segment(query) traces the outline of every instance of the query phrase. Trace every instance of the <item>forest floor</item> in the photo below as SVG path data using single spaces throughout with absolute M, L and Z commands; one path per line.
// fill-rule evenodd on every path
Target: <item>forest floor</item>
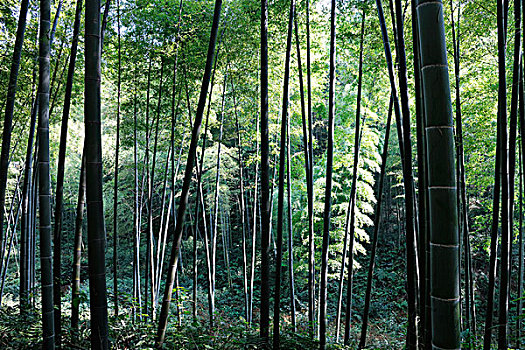
M 256 330 L 246 330 L 244 326 L 228 324 L 221 322 L 213 332 L 203 325 L 187 324 L 181 327 L 172 325 L 168 331 L 165 349 L 259 349 L 261 342 Z M 11 306 L 0 309 L 0 349 L 41 349 L 41 324 L 40 315 L 34 314 L 22 319 L 17 308 Z M 110 341 L 113 349 L 153 349 L 155 327 L 150 324 L 142 323 L 134 324 L 124 317 L 116 318 L 110 315 L 109 319 L 110 329 Z M 402 337 L 386 334 L 382 325 L 378 324 L 370 324 L 369 349 L 399 349 L 404 346 L 400 343 Z M 281 349 L 300 350 L 319 348 L 318 342 L 310 340 L 306 334 L 296 333 L 287 328 L 281 334 Z M 75 341 L 69 328 L 64 329 L 63 349 L 90 349 L 89 338 L 89 322 L 85 321 L 80 323 L 80 327 Z M 355 349 L 355 344 L 345 347 L 335 344 L 330 344 L 327 349 Z M 69 318 L 62 319 L 65 324 L 69 323 Z
M 406 334 L 405 267 L 404 249 L 391 233 L 380 240 L 375 272 L 375 278 L 367 340 L 368 349 L 403 349 Z M 199 318 L 203 323 L 191 322 L 191 307 L 189 303 L 181 313 L 183 319 L 182 326 L 177 326 L 177 318 L 173 315 L 167 334 L 166 349 L 259 349 L 261 341 L 255 327 L 247 328 L 240 308 L 243 303 L 236 288 L 219 288 L 217 295 L 216 327 L 212 331 L 207 327 L 206 296 L 205 291 L 200 291 Z M 24 319 L 20 316 L 15 289 L 8 289 L 0 313 L 0 349 L 41 349 L 41 319 L 38 310 L 29 315 Z M 151 349 L 154 343 L 155 323 L 149 322 L 133 322 L 124 300 L 124 305 L 120 305 L 121 313 L 117 318 L 110 313 L 109 318 L 110 333 L 109 338 L 113 349 Z M 361 316 L 363 308 L 368 256 L 359 255 L 358 259 L 361 266 L 354 274 L 353 321 L 350 346 L 345 347 L 335 343 L 335 302 L 329 303 L 328 310 L 329 349 L 356 349 L 361 329 Z M 63 349 L 89 349 L 89 315 L 87 289 L 85 282 L 81 307 L 80 327 L 76 337 L 72 337 L 72 331 L 69 327 L 70 321 L 70 293 L 64 293 L 62 314 L 63 330 Z M 310 339 L 307 334 L 306 310 L 300 304 L 297 316 L 297 331 L 293 332 L 288 308 L 289 298 L 282 301 L 286 308 L 282 313 L 281 349 L 318 349 L 318 343 Z M 330 293 L 337 294 L 337 284 L 330 285 Z M 181 287 L 181 295 L 190 293 Z M 253 313 L 258 316 L 257 305 Z M 259 324 L 257 317 L 253 325 Z M 341 342 L 344 330 L 342 325 Z

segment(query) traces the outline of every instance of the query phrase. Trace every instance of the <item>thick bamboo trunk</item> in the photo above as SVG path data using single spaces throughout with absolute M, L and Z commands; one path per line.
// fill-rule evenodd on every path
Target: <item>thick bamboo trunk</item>
M 423 91 L 426 115 L 427 154 L 430 231 L 430 263 L 432 322 L 432 347 L 439 349 L 460 349 L 459 279 L 459 271 L 458 250 L 459 242 L 454 162 L 454 147 L 452 114 L 445 34 L 442 3 L 425 0 L 418 0 L 417 5 L 421 54 Z
M 43 349 L 54 349 L 55 343 L 53 297 L 52 245 L 51 236 L 51 201 L 49 155 L 49 80 L 50 67 L 49 63 L 50 55 L 50 42 L 49 38 L 50 26 L 50 4 L 49 0 L 40 0 L 40 7 L 39 63 L 39 83 L 40 87 L 39 98 L 38 129 L 38 145 L 39 199 L 39 222 L 40 244 L 41 276 L 42 301 Z
M 85 29 L 85 101 L 84 112 L 86 132 L 86 192 L 88 231 L 88 254 L 91 326 L 91 348 L 105 349 L 109 347 L 108 341 L 107 294 L 105 272 L 105 245 L 106 239 L 103 204 L 102 187 L 102 151 L 101 132 L 100 69 L 101 47 L 99 37 L 100 32 L 99 27 L 100 16 L 99 12 L 100 0 L 86 0 Z

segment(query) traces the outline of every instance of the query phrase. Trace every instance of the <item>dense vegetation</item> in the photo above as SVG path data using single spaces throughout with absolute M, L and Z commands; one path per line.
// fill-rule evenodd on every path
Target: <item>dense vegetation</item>
M 522 26 L 525 1 L 452 0 L 448 1 L 278 0 L 105 0 L 3 0 L 0 4 L 0 100 L 2 140 L 0 166 L 0 348 L 130 349 L 143 348 L 277 349 L 344 348 L 398 349 L 525 348 L 524 304 L 523 177 L 525 118 L 522 54 L 525 44 Z

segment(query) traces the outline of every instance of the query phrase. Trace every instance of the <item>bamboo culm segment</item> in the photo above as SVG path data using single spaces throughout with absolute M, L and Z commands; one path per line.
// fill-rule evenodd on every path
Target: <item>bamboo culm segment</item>
M 458 252 L 459 238 L 455 178 L 454 140 L 452 114 L 442 3 L 437 1 L 418 0 L 417 7 L 421 51 L 424 106 L 426 113 L 427 153 L 428 170 L 430 233 L 430 265 L 432 320 L 432 347 L 438 349 L 460 349 L 459 261 Z
M 90 303 L 91 319 L 91 348 L 96 349 L 105 349 L 109 347 L 108 340 L 107 297 L 106 293 L 105 260 L 106 236 L 102 192 L 102 161 L 101 115 L 100 82 L 101 78 L 100 65 L 100 16 L 99 12 L 100 6 L 100 0 L 86 0 L 85 27 L 85 100 L 84 113 L 86 133 L 86 186 L 88 253 Z
M 39 84 L 41 88 L 39 92 L 38 133 L 38 144 L 39 148 L 38 155 L 39 189 L 39 216 L 41 275 L 42 305 L 43 349 L 55 349 L 54 328 L 53 289 L 52 254 L 51 229 L 51 205 L 49 159 L 49 99 L 50 65 L 50 44 L 49 40 L 50 24 L 50 4 L 49 0 L 40 0 L 40 7 L 39 65 Z

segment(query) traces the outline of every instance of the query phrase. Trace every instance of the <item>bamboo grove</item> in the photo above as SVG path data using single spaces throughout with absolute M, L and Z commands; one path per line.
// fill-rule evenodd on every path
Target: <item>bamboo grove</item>
M 133 348 L 388 349 L 525 349 L 523 212 L 525 108 L 523 62 L 525 1 L 436 0 L 191 0 L 5 0 L 0 5 L 0 98 L 2 141 L 0 159 L 0 344 L 1 348 L 86 349 Z

